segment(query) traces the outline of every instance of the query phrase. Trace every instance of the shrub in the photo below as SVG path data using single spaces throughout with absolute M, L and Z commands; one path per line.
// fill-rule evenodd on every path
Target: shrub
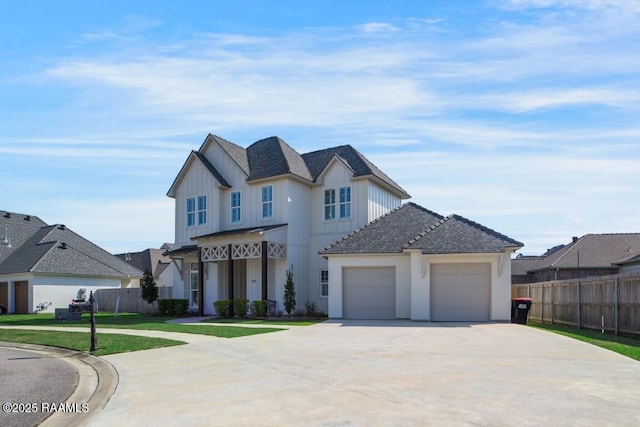
M 248 310 L 248 306 L 249 300 L 247 299 L 237 299 L 233 301 L 234 310 L 234 314 L 239 317 L 246 317 Z
M 151 304 L 158 300 L 159 293 L 159 289 L 155 280 L 149 270 L 145 269 L 141 285 L 142 293 L 142 299 L 148 303 Z
M 305 307 L 307 316 L 314 316 L 317 312 L 317 304 L 314 302 L 309 301 L 311 300 L 307 300 L 305 303 Z
M 266 301 L 262 300 L 255 300 L 250 302 L 250 308 L 251 314 L 255 317 L 266 317 L 267 303 Z
M 158 302 L 158 310 L 160 314 L 171 315 L 183 315 L 187 314 L 188 307 L 189 303 L 187 299 L 159 299 Z
M 183 315 L 187 314 L 187 311 L 189 307 L 189 303 L 187 299 L 174 299 L 173 302 L 174 311 L 176 315 Z
M 294 309 L 296 305 L 295 294 L 295 287 L 293 279 L 293 272 L 290 270 L 286 270 L 286 280 L 284 288 L 284 294 L 283 301 L 285 310 L 289 316 Z
M 213 303 L 216 313 L 221 317 L 225 318 L 229 317 L 230 314 L 231 302 L 230 300 L 218 300 Z
M 170 299 L 161 299 L 159 300 L 158 301 L 158 310 L 160 314 L 170 314 L 170 312 L 172 308 L 172 303 Z

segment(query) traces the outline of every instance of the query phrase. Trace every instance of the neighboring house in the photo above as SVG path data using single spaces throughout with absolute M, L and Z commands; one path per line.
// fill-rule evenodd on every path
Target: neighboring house
M 353 147 L 347 145 L 301 154 L 277 137 L 260 140 L 245 149 L 214 135 L 208 135 L 201 147 L 189 155 L 168 193 L 175 201 L 175 249 L 168 254 L 175 260 L 174 298 L 188 298 L 192 308 L 206 314 L 214 313 L 212 303 L 220 299 L 272 299 L 281 311 L 286 270 L 293 270 L 297 305 L 300 309 L 308 299 L 332 317 L 369 318 L 409 318 L 419 320 L 506 320 L 510 318 L 510 253 L 523 245 L 459 216 L 443 217 L 411 203 L 401 205 L 410 195 Z
M 619 267 L 619 274 L 634 273 L 640 272 L 640 252 L 617 261 L 612 264 Z
M 36 216 L 0 211 L 0 304 L 5 305 L 10 313 L 28 313 L 46 310 L 51 311 L 58 307 L 66 307 L 77 294 L 79 288 L 85 288 L 87 294 L 98 289 L 127 287 L 142 277 L 142 272 L 124 262 L 75 233 L 63 225 L 48 225 Z
M 302 308 L 307 300 L 315 302 L 320 310 L 327 312 L 329 291 L 327 262 L 318 252 L 339 238 L 397 207 L 410 195 L 354 148 L 346 145 L 300 154 L 276 136 L 261 140 L 246 149 L 214 135 L 208 135 L 199 150 L 191 152 L 167 194 L 175 200 L 175 248 L 168 254 L 175 260 L 174 297 L 188 299 L 192 309 L 213 315 L 213 301 L 225 299 L 275 299 L 278 311 L 282 308 L 286 270 L 291 269 L 294 277 L 297 307 Z
M 149 271 L 155 280 L 158 287 L 168 287 L 173 285 L 173 273 L 171 269 L 171 258 L 166 254 L 173 249 L 173 245 L 169 243 L 164 243 L 159 250 L 151 248 L 140 252 L 130 252 L 122 254 L 116 254 L 115 256 L 126 262 L 141 271 Z
M 519 284 L 609 275 L 640 270 L 640 233 L 617 233 L 615 234 L 587 234 L 580 238 L 574 237 L 571 243 L 554 247 L 541 256 L 529 256 L 519 255 L 512 260 L 512 284 Z
M 510 257 L 512 252 L 521 248 L 523 244 L 460 216 L 454 215 L 444 217 L 412 203 L 407 203 L 348 235 L 321 252 L 328 260 L 329 280 L 329 318 L 382 319 L 407 318 L 414 320 L 451 321 L 497 321 L 510 319 L 510 304 L 511 280 Z

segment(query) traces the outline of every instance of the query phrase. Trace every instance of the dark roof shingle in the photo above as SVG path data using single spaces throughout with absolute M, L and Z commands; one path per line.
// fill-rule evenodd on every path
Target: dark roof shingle
M 322 255 L 341 254 L 388 253 L 399 253 L 406 249 L 419 249 L 425 254 L 489 253 L 500 253 L 511 248 L 521 248 L 523 244 L 479 224 L 457 215 L 444 217 L 413 203 L 407 203 L 357 230 L 320 252 Z

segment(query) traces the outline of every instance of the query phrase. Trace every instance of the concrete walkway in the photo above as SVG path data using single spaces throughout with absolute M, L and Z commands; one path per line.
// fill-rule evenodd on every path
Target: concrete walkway
M 444 425 L 477 426 L 588 426 L 599 425 L 640 426 L 640 363 L 606 350 L 554 334 L 514 324 L 483 324 L 353 321 L 330 321 L 312 326 L 291 328 L 285 331 L 232 339 L 152 331 L 107 330 L 103 332 L 158 336 L 188 341 L 186 345 L 101 357 L 116 369 L 120 378 L 117 389 L 104 408 L 87 419 L 84 425 L 103 426 L 215 425 L 298 426 L 406 426 Z

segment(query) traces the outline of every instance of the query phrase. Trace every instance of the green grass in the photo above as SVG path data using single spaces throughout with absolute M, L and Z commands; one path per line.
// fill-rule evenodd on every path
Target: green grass
M 262 319 L 246 319 L 224 318 L 217 319 L 206 319 L 201 321 L 201 323 L 213 323 L 236 324 L 243 324 L 270 325 L 293 326 L 309 326 L 326 321 L 328 319 L 300 320 L 291 320 L 287 318 L 283 318 L 282 320 Z
M 582 341 L 607 349 L 636 360 L 640 361 L 640 340 L 632 338 L 614 335 L 610 333 L 602 333 L 598 331 L 578 329 L 566 326 L 535 323 L 530 323 L 527 325 L 552 332 Z
M 89 350 L 91 345 L 91 337 L 89 332 L 81 332 L 41 330 L 6 329 L 0 328 L 0 341 L 33 344 L 65 348 L 84 352 Z M 186 342 L 168 339 L 116 334 L 106 334 L 100 333 L 96 335 L 98 349 L 91 353 L 97 356 L 173 346 L 185 344 Z
M 111 313 L 102 312 L 96 314 L 96 326 L 98 330 L 105 328 L 144 330 L 185 333 L 213 336 L 224 338 L 234 338 L 285 330 L 281 328 L 256 328 L 208 325 L 173 324 L 165 322 L 175 318 L 167 316 L 147 316 L 136 313 L 121 313 L 116 317 Z M 0 316 L 0 323 L 9 326 L 43 326 L 48 327 L 52 326 L 63 327 L 90 327 L 90 314 L 83 314 L 80 321 L 56 321 L 53 313 L 43 314 L 6 315 Z

